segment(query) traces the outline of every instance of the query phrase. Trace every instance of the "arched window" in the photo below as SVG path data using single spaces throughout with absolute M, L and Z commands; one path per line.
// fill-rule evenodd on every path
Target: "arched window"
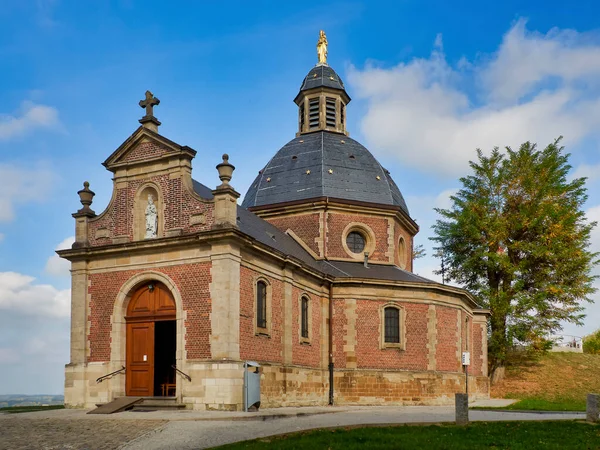
M 309 299 L 304 296 L 301 299 L 301 337 L 307 339 L 309 338 Z
M 384 343 L 389 343 L 396 344 L 400 343 L 400 309 L 393 307 L 386 307 L 384 310 L 385 326 L 384 339 Z
M 257 324 L 256 322 L 258 328 L 267 328 L 267 284 L 263 281 L 258 281 L 257 283 L 256 296 L 257 294 L 256 305 L 256 312 Z

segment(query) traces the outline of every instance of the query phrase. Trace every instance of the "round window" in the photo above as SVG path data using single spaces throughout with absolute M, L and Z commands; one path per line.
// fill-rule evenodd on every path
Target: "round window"
M 354 253 L 358 254 L 362 253 L 365 248 L 365 237 L 360 233 L 356 231 L 352 231 L 347 235 L 346 239 L 346 243 L 349 250 Z

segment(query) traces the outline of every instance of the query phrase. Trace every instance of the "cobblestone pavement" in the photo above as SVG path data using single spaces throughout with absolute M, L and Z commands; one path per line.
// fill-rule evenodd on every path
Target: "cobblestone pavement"
M 450 422 L 454 420 L 454 406 L 422 407 L 340 407 L 288 408 L 262 410 L 260 414 L 187 411 L 124 412 L 108 416 L 88 415 L 82 410 L 63 410 L 18 414 L 0 414 L 0 450 L 27 449 L 38 450 L 111 449 L 144 450 L 194 449 L 207 448 L 228 443 L 315 428 L 358 425 Z M 469 414 L 471 421 L 585 419 L 585 413 L 547 414 L 470 410 Z
M 163 420 L 122 420 L 108 419 L 94 420 L 34 418 L 21 417 L 25 414 L 0 415 L 0 450 L 15 450 L 19 449 L 36 450 L 112 450 L 120 448 L 126 443 L 162 426 L 167 422 Z

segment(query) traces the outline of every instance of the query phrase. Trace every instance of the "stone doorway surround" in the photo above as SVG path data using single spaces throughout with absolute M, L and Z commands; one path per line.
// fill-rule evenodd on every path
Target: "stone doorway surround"
M 132 296 L 141 285 L 152 281 L 162 283 L 171 294 L 175 302 L 176 311 L 175 315 L 176 327 L 176 364 L 178 368 L 185 368 L 185 328 L 184 324 L 185 316 L 182 305 L 182 298 L 173 280 L 162 272 L 149 270 L 137 274 L 124 283 L 120 290 L 115 302 L 111 319 L 112 328 L 111 335 L 111 356 L 108 370 L 116 370 L 126 365 L 127 335 L 127 322 L 125 318 L 127 314 L 127 310 Z M 110 384 L 109 401 L 126 394 L 126 382 L 125 377 L 114 377 L 109 380 Z M 182 390 L 181 383 L 177 383 L 176 394 L 178 401 L 182 401 Z

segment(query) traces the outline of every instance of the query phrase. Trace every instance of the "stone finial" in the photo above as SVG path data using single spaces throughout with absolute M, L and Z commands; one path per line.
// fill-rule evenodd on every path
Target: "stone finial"
M 223 154 L 222 159 L 223 157 L 223 162 L 217 165 L 216 168 L 219 173 L 219 177 L 222 183 L 218 188 L 222 188 L 229 187 L 229 183 L 232 178 L 232 174 L 235 169 L 233 165 L 229 163 L 229 158 L 228 154 Z
M 80 201 L 83 206 L 80 210 L 77 211 L 77 214 L 82 215 L 95 216 L 95 213 L 90 207 L 92 203 L 95 193 L 89 189 L 89 182 L 85 181 L 83 184 L 84 188 L 77 192 L 80 198 Z
M 153 107 L 160 104 L 160 100 L 154 96 L 151 91 L 147 90 L 145 94 L 145 99 L 139 102 L 140 107 L 145 108 L 146 112 L 145 116 L 140 119 L 139 121 L 144 127 L 156 132 L 158 131 L 158 127 L 162 123 L 156 119 L 153 114 Z

